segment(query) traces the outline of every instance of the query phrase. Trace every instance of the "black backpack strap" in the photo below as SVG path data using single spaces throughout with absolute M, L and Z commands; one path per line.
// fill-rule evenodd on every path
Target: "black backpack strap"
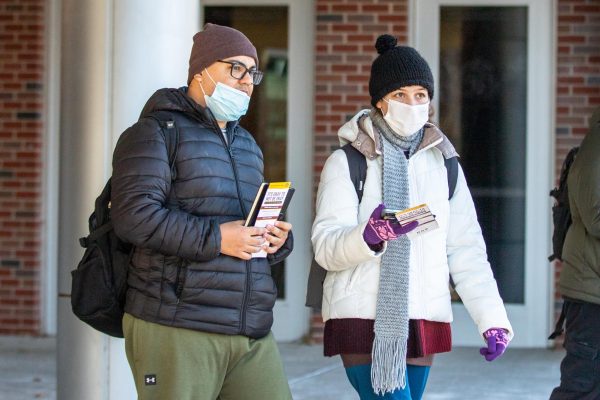
M 364 184 L 366 177 L 366 173 L 367 165 L 365 156 L 350 143 L 348 143 L 340 148 L 345 152 L 348 162 L 350 177 L 353 183 L 360 203 L 362 199 L 364 188 Z
M 448 182 L 449 194 L 448 201 L 452 198 L 456 188 L 458 176 L 458 160 L 456 156 L 450 158 L 444 159 L 445 166 L 447 171 L 447 178 Z
M 565 179 L 566 181 L 571 166 L 579 150 L 579 146 L 574 146 L 576 147 L 571 148 L 566 157 L 561 169 L 561 175 L 560 179 L 564 181 Z
M 552 340 L 559 336 L 563 333 L 564 329 L 564 324 L 566 316 L 565 308 L 565 304 L 563 301 L 563 307 L 562 305 L 561 313 L 559 317 L 554 330 L 547 339 Z
M 571 148 L 567 154 L 562 164 L 561 169 L 559 180 L 559 186 L 555 188 L 550 191 L 550 196 L 554 197 L 558 200 L 563 200 L 558 198 L 566 184 L 567 179 L 570 168 L 579 150 L 579 146 L 574 146 L 576 147 Z M 564 200 L 568 200 L 568 198 Z
M 111 179 L 113 178 L 109 178 L 100 195 L 96 198 L 94 206 L 94 211 L 88 219 L 88 228 L 90 232 L 88 236 L 79 238 L 79 245 L 86 249 L 90 244 L 110 231 L 113 227 L 112 221 L 110 219 Z
M 323 284 L 325 279 L 328 271 L 321 267 L 313 258 L 310 266 L 305 304 L 307 307 L 311 307 L 317 309 L 322 309 Z
M 91 232 L 87 237 L 82 237 L 78 240 L 81 247 L 86 248 L 88 247 L 90 243 L 94 242 L 114 228 L 112 220 L 110 220 Z
M 168 148 L 169 160 L 169 164 L 171 169 L 172 179 L 175 180 L 177 173 L 175 163 L 177 157 L 179 145 L 179 130 L 177 127 L 174 119 L 170 113 L 161 111 L 158 111 L 148 115 L 148 116 L 156 121 L 162 129 L 163 135 Z M 172 138 L 171 132 L 174 133 L 174 141 Z

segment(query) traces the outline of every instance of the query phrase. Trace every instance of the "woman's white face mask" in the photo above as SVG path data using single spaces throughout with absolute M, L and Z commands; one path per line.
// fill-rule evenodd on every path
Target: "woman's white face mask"
M 384 119 L 392 129 L 396 133 L 401 136 L 408 136 L 412 135 L 421 129 L 429 119 L 429 102 L 422 104 L 414 105 L 410 105 L 394 100 L 389 101 L 384 98 L 383 100 L 388 104 L 386 115 L 384 115 Z

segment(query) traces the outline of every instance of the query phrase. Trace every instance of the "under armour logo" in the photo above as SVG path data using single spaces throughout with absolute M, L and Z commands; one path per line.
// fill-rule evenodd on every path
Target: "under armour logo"
M 145 385 L 156 385 L 156 375 L 152 374 L 153 375 L 145 375 L 144 379 Z

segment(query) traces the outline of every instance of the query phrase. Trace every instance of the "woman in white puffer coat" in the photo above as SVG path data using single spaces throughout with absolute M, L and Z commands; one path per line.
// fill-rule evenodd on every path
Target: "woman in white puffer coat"
M 325 356 L 341 355 L 348 378 L 362 399 L 421 399 L 434 354 L 450 351 L 452 314 L 449 284 L 450 278 L 487 346 L 480 350 L 488 362 L 502 354 L 514 335 L 488 261 L 484 242 L 472 199 L 460 165 L 455 190 L 450 200 L 448 177 L 444 160 L 457 155 L 452 145 L 437 127 L 427 122 L 434 87 L 432 74 L 427 63 L 413 48 L 397 45 L 394 36 L 381 35 L 376 44 L 379 55 L 372 64 L 369 88 L 373 109 L 362 111 L 339 129 L 340 145 L 350 143 L 366 157 L 367 169 L 362 200 L 358 200 L 350 175 L 346 155 L 342 150 L 334 151 L 323 167 L 317 196 L 316 215 L 312 231 L 312 241 L 316 261 L 328 271 L 323 286 L 322 316 L 325 322 Z M 407 227 L 382 219 L 383 207 L 400 210 L 426 203 L 440 228 L 409 238 L 404 234 L 415 226 Z

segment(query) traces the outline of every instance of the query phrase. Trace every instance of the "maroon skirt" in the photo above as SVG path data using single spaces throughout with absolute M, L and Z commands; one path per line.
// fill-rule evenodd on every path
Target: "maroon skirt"
M 364 319 L 330 319 L 325 323 L 324 336 L 324 356 L 331 356 L 342 354 L 371 354 L 374 337 L 374 320 Z M 410 319 L 409 324 L 409 335 L 407 349 L 407 358 L 418 358 L 428 355 L 451 351 L 451 328 L 449 323 Z

